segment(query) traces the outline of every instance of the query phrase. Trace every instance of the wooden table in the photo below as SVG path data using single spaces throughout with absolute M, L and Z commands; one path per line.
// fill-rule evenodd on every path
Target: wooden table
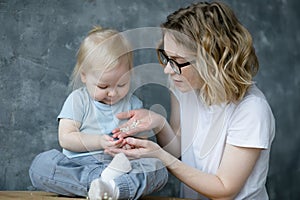
M 86 200 L 86 198 L 80 198 L 62 197 L 57 195 L 57 194 L 39 191 L 0 191 L 0 200 L 9 200 L 13 199 L 26 200 L 55 200 L 53 199 L 60 200 Z M 180 198 L 170 197 L 162 197 L 152 196 L 149 196 L 141 198 L 141 200 L 180 200 Z
M 76 200 L 84 199 L 86 198 L 76 198 L 60 197 L 56 194 L 46 192 L 36 191 L 0 191 L 0 200 L 21 199 L 24 200 L 36 200 L 40 199 L 47 200 L 55 200 L 53 199 L 65 200 L 78 199 Z

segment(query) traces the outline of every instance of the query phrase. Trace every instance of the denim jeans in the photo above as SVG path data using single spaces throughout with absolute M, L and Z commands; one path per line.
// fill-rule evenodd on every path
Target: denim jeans
M 73 158 L 69 158 L 59 151 L 54 149 L 42 153 L 36 156 L 31 165 L 29 173 L 33 186 L 38 189 L 63 195 L 70 196 L 87 196 L 88 191 L 91 183 L 94 179 L 99 178 L 102 172 L 112 160 L 106 155 L 85 156 Z M 161 190 L 168 180 L 168 173 L 166 168 L 159 159 L 152 158 L 140 158 L 142 159 L 130 160 L 132 169 L 129 173 L 122 175 L 114 180 L 119 190 L 119 199 L 137 199 L 142 196 L 147 195 L 155 191 Z

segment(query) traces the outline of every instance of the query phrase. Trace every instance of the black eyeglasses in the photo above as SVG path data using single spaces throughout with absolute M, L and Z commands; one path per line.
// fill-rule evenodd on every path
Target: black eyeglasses
M 176 74 L 181 74 L 181 68 L 186 67 L 184 66 L 192 65 L 190 64 L 195 62 L 194 61 L 182 63 L 181 64 L 177 63 L 174 59 L 169 58 L 166 54 L 166 52 L 162 49 L 157 49 L 157 53 L 158 59 L 160 63 L 163 67 L 167 67 L 166 66 L 169 62 L 173 70 Z

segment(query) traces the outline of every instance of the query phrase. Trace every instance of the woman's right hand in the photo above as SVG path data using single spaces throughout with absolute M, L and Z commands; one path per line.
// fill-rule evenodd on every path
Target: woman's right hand
M 161 115 L 149 110 L 145 109 L 139 109 L 137 110 L 131 110 L 127 112 L 122 112 L 117 114 L 116 117 L 120 119 L 121 120 L 128 119 L 128 121 L 112 131 L 113 134 L 115 138 L 124 138 L 130 136 L 132 136 L 140 132 L 152 130 L 156 133 L 160 131 L 163 127 L 166 122 L 166 119 L 162 116 Z

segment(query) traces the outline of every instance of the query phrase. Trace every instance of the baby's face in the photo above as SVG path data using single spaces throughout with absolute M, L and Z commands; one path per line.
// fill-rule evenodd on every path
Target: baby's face
M 81 78 L 83 83 L 85 84 L 90 95 L 94 100 L 105 104 L 112 105 L 118 102 L 127 95 L 130 88 L 130 66 L 127 59 L 120 59 L 120 62 L 112 69 L 107 70 L 103 72 L 91 71 L 86 72 L 81 74 Z

